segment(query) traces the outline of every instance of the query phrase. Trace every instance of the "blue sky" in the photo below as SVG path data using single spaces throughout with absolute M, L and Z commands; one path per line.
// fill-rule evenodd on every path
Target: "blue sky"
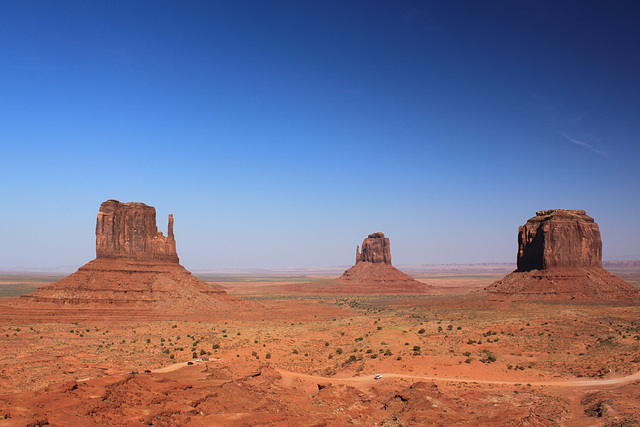
M 190 1 L 36 1 L 0 2 L 0 235 L 0 269 L 78 266 L 95 257 L 95 220 L 100 203 L 108 199 L 143 202 L 156 207 L 160 229 L 166 232 L 166 216 L 173 212 L 179 257 L 188 269 L 311 267 L 353 264 L 355 248 L 368 233 L 383 231 L 391 239 L 394 264 L 463 263 L 515 261 L 517 228 L 540 209 L 583 208 L 601 225 L 604 259 L 640 259 L 640 49 L 640 7 L 635 2 L 555 1 Z

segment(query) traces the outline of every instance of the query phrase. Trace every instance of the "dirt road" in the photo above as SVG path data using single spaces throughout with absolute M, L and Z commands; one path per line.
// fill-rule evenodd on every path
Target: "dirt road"
M 329 382 L 334 384 L 359 385 L 368 385 L 390 378 L 422 380 L 434 381 L 488 384 L 505 385 L 510 385 L 525 384 L 535 386 L 568 387 L 595 387 L 614 386 L 626 384 L 640 380 L 640 371 L 634 374 L 624 377 L 601 379 L 586 379 L 558 380 L 537 382 L 525 380 L 516 381 L 488 380 L 468 378 L 451 378 L 390 373 L 379 373 L 383 377 L 379 380 L 374 380 L 375 374 L 342 378 L 328 377 L 292 372 L 276 368 L 286 383 L 290 382 L 296 378 L 303 380 L 325 382 Z M 187 366 L 187 362 L 180 362 L 158 369 L 152 370 L 152 372 L 163 373 L 171 372 Z M 212 359 L 208 362 L 195 362 L 196 365 L 221 361 L 220 359 Z
M 386 378 L 399 378 L 434 381 L 455 382 L 504 385 L 515 385 L 525 383 L 529 385 L 561 387 L 590 387 L 623 385 L 629 383 L 640 380 L 640 372 L 624 377 L 604 379 L 589 379 L 561 380 L 537 382 L 523 380 L 519 381 L 483 380 L 468 378 L 449 378 L 430 376 L 421 376 L 405 374 L 385 373 L 381 373 L 382 378 L 376 381 L 373 374 L 362 376 L 343 378 L 324 377 L 292 372 L 277 369 L 280 374 L 285 378 L 297 378 L 318 381 L 330 382 L 336 384 L 360 385 L 367 384 L 372 384 L 378 381 L 382 381 Z

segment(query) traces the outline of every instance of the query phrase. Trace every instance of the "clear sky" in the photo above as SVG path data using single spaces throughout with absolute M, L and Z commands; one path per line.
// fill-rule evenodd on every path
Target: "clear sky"
M 555 208 L 585 209 L 601 227 L 604 259 L 639 259 L 640 250 L 640 3 L 635 1 L 302 1 L 71 1 L 0 1 L 0 269 L 80 266 L 95 257 L 95 222 L 100 203 L 108 199 L 142 202 L 157 207 L 159 229 L 166 233 L 166 215 L 174 213 L 178 251 L 182 264 L 191 269 L 310 267 L 354 264 L 355 247 L 370 233 L 382 231 L 391 239 L 393 264 L 516 262 L 517 228 L 539 210 Z

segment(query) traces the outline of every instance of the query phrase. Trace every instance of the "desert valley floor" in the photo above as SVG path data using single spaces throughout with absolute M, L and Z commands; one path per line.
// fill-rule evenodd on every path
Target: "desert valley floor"
M 394 426 L 429 425 L 587 426 L 592 425 L 623 426 L 639 425 L 640 401 L 640 305 L 639 301 L 610 303 L 508 302 L 478 298 L 477 292 L 510 271 L 504 268 L 453 268 L 411 274 L 434 288 L 424 295 L 339 295 L 322 292 L 322 279 L 336 276 L 307 274 L 197 275 L 203 280 L 223 286 L 230 295 L 242 300 L 235 306 L 192 312 L 151 311 L 142 307 L 100 307 L 80 306 L 20 308 L 6 302 L 63 276 L 4 274 L 0 280 L 0 426 L 71 425 L 156 425 L 231 426 L 258 425 L 311 426 L 373 425 Z M 640 266 L 608 269 L 638 289 L 640 285 Z M 298 285 L 311 280 L 318 284 L 310 294 Z

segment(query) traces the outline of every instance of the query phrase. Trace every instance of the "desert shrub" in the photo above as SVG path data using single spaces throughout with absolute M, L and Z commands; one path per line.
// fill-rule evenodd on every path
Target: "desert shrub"
M 468 339 L 467 344 L 472 345 L 476 343 L 476 341 L 471 339 Z
M 497 358 L 494 353 L 493 353 L 489 351 L 485 351 L 485 355 L 481 360 L 481 362 L 486 363 L 492 363 L 496 361 L 497 359 Z
M 175 360 L 175 355 L 174 354 L 170 354 L 169 358 L 173 360 L 174 358 Z
M 371 349 L 367 349 L 366 352 L 368 354 L 370 354 L 374 351 Z
M 384 354 L 386 356 L 391 356 L 392 354 L 392 353 L 388 348 Z
M 469 357 L 471 354 L 471 352 L 467 351 L 466 351 L 462 353 L 464 356 Z
M 467 358 L 464 362 L 468 364 L 470 364 L 472 360 L 471 358 Z
M 298 350 L 297 349 L 293 349 L 292 353 L 295 354 L 299 354 Z
M 193 352 L 192 355 L 193 358 L 197 358 L 198 355 L 197 352 Z
M 339 355 L 343 353 L 343 349 L 342 348 L 338 348 L 334 351 L 337 352 L 335 353 Z
M 328 359 L 333 359 L 333 354 L 329 354 L 328 357 Z
M 423 328 L 422 328 L 418 331 L 419 334 L 423 334 L 427 331 Z
M 459 326 L 455 329 L 460 330 L 463 328 L 460 326 Z
M 421 351 L 421 347 L 416 345 L 417 346 L 413 346 L 413 350 L 415 353 L 419 353 Z
M 151 341 L 150 337 L 149 339 L 148 337 L 146 340 L 147 343 L 150 343 Z
M 325 347 L 327 347 L 329 346 L 329 342 L 325 342 L 324 346 L 325 344 Z
M 443 328 L 440 326 L 438 326 L 438 332 L 442 332 Z
M 266 359 L 270 359 L 271 358 L 271 354 L 269 353 L 268 352 L 265 356 Z
M 384 328 L 382 326 L 378 326 L 377 329 L 378 331 Z
M 447 330 L 451 330 L 453 329 L 453 325 L 451 324 L 450 323 L 447 327 Z

